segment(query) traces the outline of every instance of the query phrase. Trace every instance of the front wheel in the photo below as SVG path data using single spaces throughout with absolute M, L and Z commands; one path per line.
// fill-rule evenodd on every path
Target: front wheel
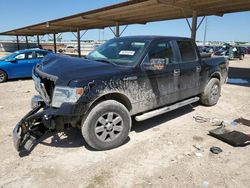
M 210 80 L 206 86 L 204 91 L 201 95 L 201 103 L 204 105 L 208 106 L 212 106 L 216 104 L 217 104 L 218 101 L 221 93 L 221 86 L 220 82 L 217 78 L 214 78 L 210 79 Z
M 6 82 L 8 78 L 7 79 L 7 74 L 3 71 L 0 70 L 0 83 Z
M 89 113 L 86 119 L 82 123 L 82 134 L 84 138 L 88 145 L 95 149 L 100 150 L 105 150 L 114 148 L 119 146 L 124 143 L 127 138 L 131 128 L 131 118 L 129 113 L 126 107 L 122 104 L 116 101 L 112 100 L 107 100 L 96 105 Z

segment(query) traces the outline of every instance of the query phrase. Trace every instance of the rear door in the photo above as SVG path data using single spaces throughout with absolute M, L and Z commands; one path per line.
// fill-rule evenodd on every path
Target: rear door
M 179 98 L 180 100 L 199 94 L 200 86 L 200 80 L 201 76 L 200 76 L 202 67 L 197 52 L 195 45 L 192 40 L 180 40 L 176 41 L 177 48 L 178 47 L 181 59 L 180 62 L 180 74 L 179 87 L 180 91 L 179 94 Z

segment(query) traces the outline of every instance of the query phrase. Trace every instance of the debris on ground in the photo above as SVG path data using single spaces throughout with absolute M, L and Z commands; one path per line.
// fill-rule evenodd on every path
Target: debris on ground
M 198 157 L 202 157 L 203 155 L 204 154 L 198 152 L 194 154 Z
M 208 187 L 209 183 L 208 181 L 204 181 L 202 185 L 202 187 Z
M 235 120 L 221 120 L 217 118 L 207 118 L 200 116 L 195 116 L 193 117 L 196 122 L 201 123 L 209 123 L 213 126 L 229 126 L 227 125 L 237 126 L 238 124 L 239 123 Z
M 213 145 L 210 149 L 211 152 L 215 154 L 218 154 L 222 152 L 223 150 L 221 148 L 214 146 Z
M 197 145 L 193 145 L 193 147 L 197 149 L 199 151 L 204 152 L 204 150 L 201 146 Z
M 240 124 L 245 125 L 250 127 L 250 120 L 245 119 L 241 117 L 240 118 L 233 120 L 236 122 Z
M 250 137 L 247 135 L 241 132 L 233 130 L 233 131 L 230 130 L 223 127 L 219 127 L 219 128 L 214 129 L 210 131 L 209 130 L 209 135 L 214 137 L 227 143 L 235 147 L 241 146 L 245 146 L 250 144 Z
M 215 126 L 221 126 L 223 124 L 223 120 L 220 120 L 216 118 L 207 118 L 200 116 L 193 116 L 193 118 L 194 118 L 196 122 L 201 123 L 210 123 Z

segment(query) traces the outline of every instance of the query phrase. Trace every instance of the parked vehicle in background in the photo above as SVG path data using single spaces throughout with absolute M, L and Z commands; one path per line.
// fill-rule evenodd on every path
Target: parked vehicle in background
M 219 56 L 224 56 L 230 58 L 228 59 L 232 59 L 239 58 L 241 60 L 243 60 L 245 56 L 246 52 L 247 51 L 243 48 L 245 47 L 236 46 L 232 46 L 227 44 L 225 45 L 220 49 L 214 53 L 214 55 Z
M 241 49 L 245 56 L 245 54 L 248 54 L 248 51 L 246 47 L 244 47 L 240 46 L 239 48 Z
M 206 45 L 208 46 L 198 46 L 199 52 L 202 53 L 208 53 L 212 54 L 217 51 L 222 47 L 220 46 L 210 46 Z
M 246 47 L 247 51 L 247 54 L 250 54 L 250 46 Z
M 77 53 L 77 48 L 74 46 L 65 46 L 67 47 L 58 50 L 59 53 Z
M 118 147 L 126 141 L 131 128 L 131 116 L 135 116 L 138 122 L 200 100 L 202 104 L 209 106 L 215 105 L 219 100 L 222 84 L 226 83 L 228 70 L 228 62 L 224 57 L 201 58 L 194 41 L 188 38 L 155 36 L 131 36 L 111 39 L 89 54 L 86 59 L 57 55 L 49 55 L 39 64 L 34 68 L 33 77 L 36 89 L 40 95 L 33 97 L 32 104 L 33 108 L 16 126 L 13 131 L 13 140 L 17 151 L 30 148 L 35 139 L 39 137 L 37 131 L 52 130 L 62 130 L 66 124 L 80 128 L 85 141 L 92 147 L 98 150 L 104 150 Z M 32 141 L 27 142 L 28 138 Z
M 32 73 L 32 70 L 35 65 L 41 61 L 41 59 L 49 53 L 52 53 L 46 50 L 36 49 L 25 49 L 27 50 L 23 50 L 17 51 L 4 57 L 0 59 L 0 83 L 7 81 L 9 79 L 20 78 L 31 77 Z

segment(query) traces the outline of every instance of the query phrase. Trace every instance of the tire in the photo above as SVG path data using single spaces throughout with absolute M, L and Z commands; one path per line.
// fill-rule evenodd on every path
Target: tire
M 244 55 L 240 55 L 240 58 L 238 59 L 243 60 L 244 59 Z
M 218 101 L 221 93 L 221 86 L 220 81 L 216 78 L 211 78 L 207 85 L 206 86 L 204 91 L 201 95 L 201 103 L 204 105 L 208 106 L 212 106 L 216 104 L 217 104 Z
M 8 80 L 8 76 L 7 75 L 4 71 L 0 70 L 0 83 L 6 82 Z
M 89 113 L 86 118 L 82 122 L 82 134 L 85 140 L 89 146 L 97 150 L 106 150 L 118 147 L 125 142 L 128 137 L 131 127 L 131 118 L 129 113 L 126 107 L 122 104 L 116 101 L 112 100 L 107 100 L 96 105 Z

